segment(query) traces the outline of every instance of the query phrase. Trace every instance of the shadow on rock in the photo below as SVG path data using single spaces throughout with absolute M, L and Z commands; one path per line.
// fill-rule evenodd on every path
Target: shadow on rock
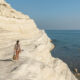
M 5 60 L 0 59 L 0 61 L 12 61 L 12 59 L 3 59 Z

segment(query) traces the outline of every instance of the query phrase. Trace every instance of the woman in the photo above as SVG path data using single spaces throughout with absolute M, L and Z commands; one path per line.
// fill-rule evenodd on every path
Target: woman
M 13 60 L 18 60 L 19 58 L 19 53 L 21 52 L 20 43 L 19 45 L 19 40 L 17 40 L 15 45 L 14 50 L 16 54 L 13 56 Z

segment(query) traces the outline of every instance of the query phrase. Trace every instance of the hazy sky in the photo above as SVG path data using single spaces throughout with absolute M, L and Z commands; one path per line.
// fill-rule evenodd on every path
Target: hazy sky
M 28 15 L 33 19 L 34 19 L 39 28 L 44 29 L 80 29 L 80 0 L 5 0 L 12 5 L 12 7 L 19 11 L 20 11 Z

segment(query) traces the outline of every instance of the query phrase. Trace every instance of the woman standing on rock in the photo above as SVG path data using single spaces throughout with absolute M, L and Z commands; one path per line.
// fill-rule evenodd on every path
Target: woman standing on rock
M 21 52 L 20 43 L 19 45 L 19 40 L 17 40 L 14 48 L 15 53 L 13 57 L 13 60 L 18 60 L 19 58 L 19 53 Z

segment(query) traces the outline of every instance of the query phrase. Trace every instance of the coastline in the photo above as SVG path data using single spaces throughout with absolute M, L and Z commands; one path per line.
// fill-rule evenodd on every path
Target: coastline
M 74 75 L 80 80 L 80 57 L 79 52 L 80 54 L 79 49 L 80 47 L 79 42 L 80 38 L 79 37 L 80 30 L 50 30 L 46 31 L 48 35 L 52 40 L 52 43 L 54 43 L 56 47 L 55 46 L 54 50 L 51 51 L 52 56 L 57 58 L 58 57 L 59 58 L 67 64 Z M 77 68 L 77 73 L 76 71 Z

